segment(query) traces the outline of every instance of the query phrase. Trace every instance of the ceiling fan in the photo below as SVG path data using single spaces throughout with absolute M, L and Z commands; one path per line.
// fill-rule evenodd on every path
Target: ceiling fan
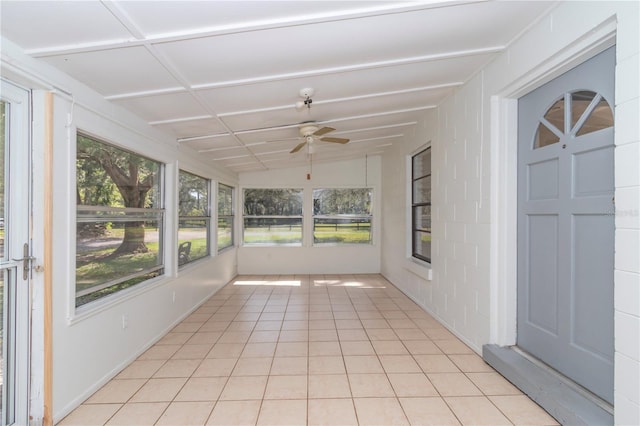
M 345 144 L 349 142 L 349 139 L 332 137 L 321 137 L 324 135 L 337 129 L 329 127 L 319 127 L 313 123 L 304 123 L 300 125 L 300 136 L 304 140 L 291 150 L 290 153 L 295 153 L 301 150 L 306 144 L 312 144 L 316 140 L 324 142 L 328 142 L 341 144 Z

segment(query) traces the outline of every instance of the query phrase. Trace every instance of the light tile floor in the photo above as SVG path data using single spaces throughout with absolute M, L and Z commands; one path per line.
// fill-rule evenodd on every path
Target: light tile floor
M 216 294 L 62 421 L 60 425 L 340 425 L 473 425 L 556 425 L 554 419 L 485 363 L 479 356 L 380 275 L 239 276 Z

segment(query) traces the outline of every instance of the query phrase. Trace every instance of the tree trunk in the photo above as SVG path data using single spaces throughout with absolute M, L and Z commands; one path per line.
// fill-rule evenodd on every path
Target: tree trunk
M 147 253 L 149 250 L 144 241 L 145 231 L 144 222 L 131 222 L 125 223 L 123 243 L 108 257 L 113 258 L 124 254 Z

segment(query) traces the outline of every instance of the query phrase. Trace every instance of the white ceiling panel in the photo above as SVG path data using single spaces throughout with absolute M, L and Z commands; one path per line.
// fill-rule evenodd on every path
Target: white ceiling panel
M 203 160 L 239 172 L 298 166 L 308 164 L 307 148 L 293 155 L 288 152 L 300 142 L 299 123 L 308 122 L 337 129 L 327 136 L 350 138 L 348 145 L 314 142 L 313 162 L 319 162 L 378 155 L 416 132 L 415 127 L 427 111 L 444 100 L 488 63 L 556 2 L 536 1 L 446 1 L 430 0 L 414 2 L 376 1 L 95 1 L 25 1 L 1 0 L 0 5 L 1 35 L 24 49 L 25 53 L 62 70 L 118 105 L 123 106 L 153 126 L 179 140 L 181 149 L 195 151 Z M 313 88 L 310 108 L 295 109 L 302 88 Z
M 154 4 L 154 13 L 150 15 L 148 5 L 143 1 L 117 1 L 118 5 L 136 22 L 143 33 L 150 37 L 157 37 L 169 34 L 187 34 L 191 31 L 230 31 L 234 29 L 295 22 L 300 20 L 319 19 L 349 13 L 366 12 L 372 8 L 379 9 L 385 6 L 398 6 L 398 2 L 341 1 L 333 3 L 329 9 L 325 1 L 306 1 L 302 2 L 284 1 L 245 1 L 239 6 L 230 1 L 159 1 Z
M 133 38 L 123 25 L 114 18 L 107 8 L 97 1 L 24 1 L 2 0 L 0 8 L 2 35 L 8 38 L 26 50 L 37 49 L 55 49 L 61 47 L 82 46 L 107 42 L 128 40 Z
M 46 61 L 80 81 L 91 81 L 92 87 L 104 96 L 118 95 L 123 93 L 140 92 L 179 87 L 178 83 L 164 67 L 143 47 L 130 47 L 127 48 L 66 54 L 46 57 Z
M 134 112 L 144 119 L 153 122 L 172 120 L 181 120 L 190 117 L 200 119 L 211 114 L 200 105 L 192 95 L 188 93 L 175 93 L 173 94 L 167 94 L 134 98 L 128 99 L 114 100 L 114 102 Z

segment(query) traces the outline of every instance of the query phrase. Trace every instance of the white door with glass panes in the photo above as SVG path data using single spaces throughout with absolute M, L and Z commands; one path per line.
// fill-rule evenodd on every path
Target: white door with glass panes
M 614 129 L 613 125 L 615 50 L 614 46 L 521 98 L 518 104 L 518 330 L 517 341 L 518 346 L 608 402 L 613 403 L 614 312 L 613 305 L 614 235 Z
M 27 424 L 29 340 L 29 283 L 31 271 L 29 224 L 30 218 L 30 178 L 29 109 L 30 93 L 2 79 L 0 91 L 0 339 L 1 381 L 0 418 L 2 425 Z

